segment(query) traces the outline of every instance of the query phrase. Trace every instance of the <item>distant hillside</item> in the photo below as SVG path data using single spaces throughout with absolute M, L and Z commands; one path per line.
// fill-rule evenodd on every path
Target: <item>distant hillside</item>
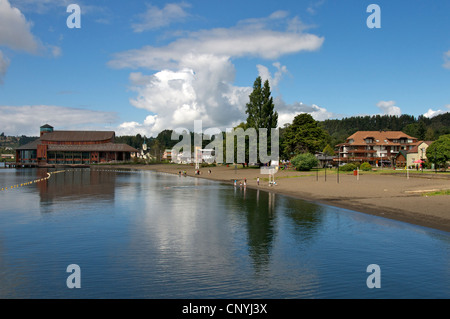
M 322 127 L 329 132 L 335 144 L 345 141 L 346 138 L 357 131 L 373 131 L 377 130 L 394 131 L 402 131 L 411 136 L 416 137 L 420 140 L 437 140 L 441 135 L 450 134 L 450 113 L 446 113 L 430 118 L 420 116 L 416 118 L 410 115 L 392 116 L 388 115 L 362 116 L 356 116 L 347 118 L 321 121 Z
M 24 136 L 24 135 L 19 137 L 17 136 L 5 136 L 4 133 L 0 133 L 0 148 L 13 148 L 13 149 L 22 145 L 24 145 L 38 138 L 39 137 L 30 137 Z

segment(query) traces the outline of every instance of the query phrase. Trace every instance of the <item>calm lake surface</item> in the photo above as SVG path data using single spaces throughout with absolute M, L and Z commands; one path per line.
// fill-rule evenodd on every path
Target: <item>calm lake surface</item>
M 48 175 L 46 169 L 0 169 L 0 188 L 9 187 L 0 193 L 0 298 L 291 298 L 450 298 L 450 233 L 425 228 L 334 207 L 326 206 L 252 189 L 245 190 L 213 181 L 146 171 L 100 171 L 92 169 L 70 169 L 53 175 L 46 181 L 11 189 L 11 185 L 19 185 Z M 72 274 L 66 271 L 70 264 L 78 264 L 81 270 L 81 288 L 68 289 L 65 281 Z M 380 268 L 381 288 L 369 289 L 365 281 L 371 274 L 366 271 L 369 264 L 377 264 Z

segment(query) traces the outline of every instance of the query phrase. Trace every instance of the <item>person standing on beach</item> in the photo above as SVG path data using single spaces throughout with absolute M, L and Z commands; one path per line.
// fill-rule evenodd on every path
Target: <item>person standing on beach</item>
M 259 187 L 259 181 L 260 181 L 258 176 L 257 179 L 257 184 Z

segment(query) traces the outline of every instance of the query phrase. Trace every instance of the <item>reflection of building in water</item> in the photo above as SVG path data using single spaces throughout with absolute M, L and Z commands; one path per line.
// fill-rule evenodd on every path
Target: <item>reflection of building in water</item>
M 274 212 L 275 204 L 275 200 L 276 194 L 271 192 L 267 192 L 268 196 L 267 207 L 269 215 L 272 215 Z M 258 188 L 256 191 L 256 203 L 257 207 L 259 207 L 260 201 L 260 191 Z M 266 203 L 262 203 L 262 205 L 266 206 Z
M 269 192 L 268 197 L 268 212 L 270 216 L 272 216 L 274 212 L 275 204 L 275 198 L 276 194 L 271 192 Z
M 114 131 L 54 131 L 52 126 L 47 124 L 40 127 L 40 138 L 16 149 L 16 163 L 21 164 L 52 165 L 57 164 L 61 165 L 66 164 L 86 164 L 116 161 L 126 161 L 131 159 L 131 156 L 135 155 L 138 150 L 126 144 L 122 144 L 114 143 L 115 135 Z
M 110 200 L 114 199 L 116 183 L 116 173 L 112 172 L 105 172 L 86 169 L 69 170 L 52 175 L 48 180 L 37 183 L 41 200 L 41 202 L 46 202 L 66 200 L 70 198 L 70 200 L 82 199 L 88 202 L 91 198 L 93 201 L 104 200 Z M 52 171 L 45 169 L 39 169 L 38 178 L 46 177 L 47 173 Z

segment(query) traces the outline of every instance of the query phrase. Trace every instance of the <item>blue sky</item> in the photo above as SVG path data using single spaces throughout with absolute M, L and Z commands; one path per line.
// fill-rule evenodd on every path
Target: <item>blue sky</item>
M 433 116 L 450 110 L 450 1 L 364 1 L 360 0 L 230 1 L 203 0 L 176 2 L 166 1 L 66 0 L 0 0 L 0 130 L 8 135 L 38 135 L 40 125 L 47 123 L 58 129 L 72 129 L 115 130 L 117 135 L 134 134 L 155 135 L 164 129 L 187 128 L 192 130 L 194 120 L 202 120 L 203 128 L 216 127 L 224 130 L 246 120 L 245 106 L 257 75 L 269 80 L 279 116 L 279 125 L 290 123 L 296 114 L 308 111 L 318 120 L 359 115 L 389 114 L 396 115 L 404 114 Z M 370 14 L 366 10 L 371 3 L 378 4 L 381 10 L 381 28 L 371 29 L 365 23 Z M 68 28 L 66 22 L 71 13 L 65 11 L 70 3 L 78 4 L 81 9 L 81 28 Z

